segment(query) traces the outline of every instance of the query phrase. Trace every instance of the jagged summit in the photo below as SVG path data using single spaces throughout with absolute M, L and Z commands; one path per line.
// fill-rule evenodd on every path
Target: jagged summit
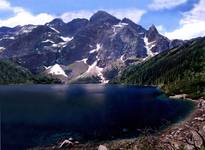
M 113 16 L 105 11 L 101 10 L 99 11 L 98 11 L 91 16 L 90 20 L 92 21 L 94 19 L 98 19 L 95 17 L 113 17 Z
M 121 22 L 123 23 L 127 23 L 128 24 L 135 29 L 136 29 L 138 33 L 145 33 L 146 31 L 146 29 L 145 29 L 141 26 L 133 22 L 131 19 L 127 18 L 123 18 Z
M 108 13 L 104 11 L 99 11 L 97 12 L 90 18 L 90 22 L 95 23 L 105 23 L 105 22 L 113 24 L 118 24 L 116 23 L 120 22 L 120 20 Z
M 156 27 L 154 26 L 156 25 L 152 25 L 148 30 L 146 34 L 147 38 L 148 36 L 149 42 L 152 42 L 156 40 L 156 39 L 159 40 L 160 40 L 162 36 L 158 36 L 160 35 Z
M 51 21 L 52 22 L 47 23 L 47 25 L 56 26 L 62 26 L 66 23 L 62 20 L 63 19 L 57 18 Z
M 148 29 L 148 32 L 159 33 L 155 25 L 151 24 L 153 25 Z
M 147 30 L 141 26 L 133 22 L 131 19 L 125 18 L 121 20 L 104 11 L 98 11 L 89 19 L 80 19 L 78 18 L 66 23 L 61 19 L 57 18 L 44 25 L 36 26 L 21 26 L 13 28 L 6 28 L 4 27 L 0 28 L 0 58 L 5 59 L 11 59 L 34 73 L 40 73 L 45 66 L 51 66 L 55 63 L 57 63 L 65 73 L 64 76 L 68 76 L 69 81 L 85 77 L 88 78 L 95 75 L 95 79 L 101 79 L 95 82 L 104 82 L 111 79 L 120 72 L 122 68 L 134 63 L 139 63 L 150 58 L 163 51 L 179 45 L 182 41 L 175 41 L 173 42 L 159 33 L 154 25 Z
M 132 19 L 127 18 L 123 18 L 122 21 L 124 23 L 136 24 L 131 20 Z
M 65 23 L 62 19 L 58 18 L 55 19 L 48 23 L 46 23 L 46 26 L 50 27 L 50 28 L 58 33 L 61 33 L 64 37 L 68 37 L 70 38 L 80 29 L 85 26 L 86 26 L 89 21 L 86 19 L 79 19 L 81 18 L 74 19 L 71 21 L 67 23 Z
M 69 26 L 72 26 L 74 28 L 79 28 L 87 25 L 89 21 L 88 19 L 84 19 L 83 17 L 83 19 L 77 18 L 78 19 L 74 19 L 66 24 Z

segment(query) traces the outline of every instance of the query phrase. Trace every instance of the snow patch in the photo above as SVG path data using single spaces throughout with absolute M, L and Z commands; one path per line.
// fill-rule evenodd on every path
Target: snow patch
M 152 48 L 156 46 L 155 41 L 151 42 L 148 42 L 148 39 L 145 35 L 144 39 L 145 47 L 146 48 L 148 57 L 146 58 L 150 58 L 156 55 L 157 53 L 152 52 Z
M 14 39 L 16 38 L 14 37 L 9 37 L 7 39 L 15 40 Z
M 49 42 L 53 44 L 56 43 L 48 39 L 44 41 L 41 42 L 43 43 L 47 43 Z
M 74 38 L 72 37 L 65 37 L 61 36 L 60 38 L 65 42 L 61 42 L 57 44 L 53 44 L 52 47 L 57 47 L 62 48 L 66 47 L 68 42 L 69 42 Z
M 72 38 L 74 37 L 65 37 L 61 36 L 61 39 L 65 42 L 69 42 L 74 39 Z
M 89 53 L 91 54 L 95 52 L 98 52 L 101 48 L 102 46 L 99 44 L 97 44 L 96 47 L 96 49 L 91 50 Z
M 56 75 L 62 75 L 66 77 L 68 77 L 62 68 L 59 64 L 55 64 L 55 65 L 47 67 L 45 67 L 47 72 L 49 73 L 47 74 Z
M 52 44 L 52 47 L 59 47 L 61 45 L 56 44 Z
M 124 28 L 122 27 L 129 25 L 127 23 L 123 23 L 121 22 L 115 25 L 113 25 L 113 27 L 118 28 Z
M 102 72 L 103 72 L 103 68 L 101 68 L 98 66 L 97 65 L 99 60 L 100 60 L 98 56 L 96 56 L 96 60 L 97 59 L 92 65 L 89 65 L 88 69 L 85 73 L 80 76 L 81 77 L 91 76 L 94 75 L 92 76 L 98 75 L 96 76 L 100 77 L 101 80 L 100 81 L 101 83 L 106 84 L 110 81 L 108 80 L 106 80 Z
M 21 34 L 25 33 L 29 33 L 32 32 L 33 29 L 37 28 L 37 26 L 26 26 L 22 27 L 22 28 L 19 33 Z
M 91 45 L 88 46 L 91 48 L 93 48 L 93 46 Z
M 0 52 L 4 51 L 6 49 L 4 47 L 0 47 Z
M 83 62 L 84 64 L 88 64 L 87 63 L 88 58 L 84 58 L 86 59 L 83 59 L 75 62 Z
M 125 54 L 123 54 L 120 58 L 121 61 L 124 62 L 124 58 Z
M 113 27 L 113 34 L 114 32 L 113 36 L 114 36 L 126 26 L 129 24 L 125 23 L 119 22 L 121 23 L 119 23 L 115 25 L 113 25 L 112 29 Z
M 49 28 L 58 33 L 60 33 L 58 30 L 52 27 Z
M 103 68 L 101 68 L 97 66 L 98 60 L 97 60 L 91 65 L 90 65 L 88 69 L 85 73 L 87 75 L 96 75 L 101 78 L 101 83 L 107 84 L 109 81 L 108 79 L 107 81 L 103 75 L 102 70 L 103 72 Z
M 11 36 L 13 37 L 5 36 L 0 40 L 8 39 L 13 40 L 15 39 L 15 37 Z
M 73 39 L 73 36 L 72 38 L 68 37 L 62 37 L 61 35 L 61 39 L 65 42 L 55 43 L 55 42 L 48 39 L 44 41 L 41 42 L 44 43 L 48 43 L 48 42 L 52 43 L 51 47 L 58 48 L 63 48 L 67 46 L 67 43 Z

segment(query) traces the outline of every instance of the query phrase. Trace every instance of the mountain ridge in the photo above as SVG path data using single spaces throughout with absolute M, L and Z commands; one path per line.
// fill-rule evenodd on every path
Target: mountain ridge
M 151 26 L 148 30 L 137 24 L 127 18 L 121 20 L 111 15 L 104 11 L 98 11 L 89 19 L 75 19 L 70 22 L 66 23 L 57 18 L 46 24 L 37 26 L 32 25 L 20 26 L 12 28 L 0 28 L 0 59 L 8 59 L 22 66 L 27 68 L 34 73 L 40 73 L 45 71 L 45 67 L 52 66 L 57 64 L 62 66 L 63 69 L 68 77 L 68 81 L 72 81 L 83 76 L 90 77 L 95 76 L 100 78 L 99 82 L 111 80 L 112 76 L 111 74 L 117 74 L 122 68 L 134 63 L 140 63 L 168 49 L 181 45 L 185 42 L 180 40 L 174 42 L 165 37 L 158 32 L 155 26 Z
M 120 83 L 140 85 L 155 85 L 161 87 L 168 95 L 183 94 L 188 94 L 189 97 L 196 99 L 201 97 L 205 97 L 205 87 L 204 89 L 205 81 L 205 38 L 198 38 L 187 43 L 180 47 L 169 50 L 162 53 L 141 64 L 128 67 L 122 74 L 115 82 Z

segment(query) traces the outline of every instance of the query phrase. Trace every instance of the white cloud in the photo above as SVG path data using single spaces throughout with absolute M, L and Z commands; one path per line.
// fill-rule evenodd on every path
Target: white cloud
M 105 11 L 120 19 L 126 18 L 125 17 L 130 19 L 137 23 L 139 22 L 141 18 L 146 12 L 146 11 L 138 9 L 131 8 L 129 9 L 117 9 L 111 10 L 113 9 L 103 10 Z M 80 11 L 67 12 L 60 16 L 65 22 L 68 22 L 76 18 L 85 18 L 89 19 L 97 10 L 78 10 Z
M 205 22 L 203 21 L 197 23 L 187 24 L 183 25 L 182 27 L 172 32 L 166 32 L 165 35 L 166 36 L 171 39 L 182 39 L 184 40 L 193 38 L 203 36 L 205 36 Z
M 80 10 L 76 11 L 66 12 L 59 16 L 49 15 L 51 14 L 43 13 L 37 14 L 35 15 L 25 9 L 21 7 L 13 6 L 11 4 L 8 0 L 0 0 L 0 11 L 9 11 L 13 13 L 13 16 L 5 19 L 1 19 L 0 17 L 0 26 L 6 26 L 13 27 L 19 25 L 33 24 L 36 25 L 44 24 L 47 22 L 48 22 L 57 17 L 61 18 L 66 22 L 68 22 L 76 18 L 85 18 L 89 19 L 93 14 L 97 10 Z M 134 9 L 118 9 L 116 10 L 104 10 L 106 11 L 117 17 L 121 19 L 125 17 L 129 18 L 138 23 L 142 16 L 145 12 L 144 10 Z
M 7 0 L 0 0 L 0 11 L 9 11 L 15 13 L 19 13 L 25 11 L 27 11 L 22 8 L 20 7 L 15 7 L 11 6 L 10 2 Z
M 13 13 L 13 16 L 9 18 L 5 19 L 0 19 L 0 26 L 6 26 L 13 27 L 19 25 L 33 24 L 36 25 L 43 24 L 47 22 L 52 20 L 54 17 L 54 16 L 44 13 L 42 13 L 35 15 L 32 14 L 28 11 L 21 7 L 11 6 L 11 4 L 7 1 L 9 0 L 0 0 L 0 11 L 9 11 Z
M 136 9 L 132 8 L 128 9 L 124 9 L 108 10 L 104 10 L 111 14 L 115 16 L 120 19 L 126 18 L 125 17 L 130 19 L 136 23 L 137 23 L 139 22 L 141 18 L 146 12 L 145 10 Z
M 160 25 L 156 26 L 156 27 L 159 32 L 159 33 L 164 34 L 166 30 L 163 25 Z
M 200 0 L 199 3 L 195 4 L 194 8 L 190 11 L 189 12 L 185 12 L 184 15 L 184 17 L 182 21 L 181 20 L 181 24 L 195 23 L 199 21 L 205 21 L 205 8 L 204 10 L 205 4 L 205 0 Z
M 88 19 L 93 15 L 94 11 L 82 10 L 78 10 L 80 11 L 76 11 L 66 12 L 59 17 L 62 18 L 65 22 L 69 22 L 70 21 L 77 18 L 87 18 Z
M 183 39 L 189 39 L 201 36 L 205 36 L 205 8 L 204 10 L 205 4 L 205 0 L 200 0 L 198 4 L 196 4 L 192 10 L 183 14 L 183 18 L 180 21 L 180 28 L 177 29 L 172 32 L 166 32 L 165 35 L 171 39 L 176 39 L 174 38 Z
M 0 0 L 0 10 L 7 10 L 11 8 L 10 3 L 8 1 L 4 0 Z
M 148 7 L 152 10 L 158 10 L 167 9 L 171 9 L 182 4 L 186 3 L 188 1 L 186 0 L 153 0 L 153 1 Z
M 0 26 L 6 26 L 13 27 L 19 25 L 33 24 L 34 25 L 44 24 L 49 21 L 51 21 L 54 17 L 48 14 L 44 13 L 39 14 L 35 16 L 30 13 L 26 11 L 21 11 L 23 12 L 16 13 L 15 16 L 12 17 L 4 20 L 0 20 Z
M 50 15 L 45 13 L 42 13 L 35 16 L 30 13 L 25 11 L 26 12 L 22 12 L 17 14 L 13 17 L 3 20 L 0 20 L 0 26 L 4 26 L 13 27 L 18 25 L 22 25 L 31 24 L 36 25 L 45 24 L 47 22 L 52 20 L 53 18 L 54 17 Z

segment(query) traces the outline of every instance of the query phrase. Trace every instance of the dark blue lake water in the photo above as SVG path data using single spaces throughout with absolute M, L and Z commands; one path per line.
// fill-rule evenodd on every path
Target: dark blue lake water
M 193 109 L 194 105 L 190 101 L 172 100 L 168 99 L 159 89 L 152 87 L 123 86 L 111 85 L 95 85 L 89 84 L 87 85 L 71 85 L 67 86 L 59 85 L 36 85 L 0 86 L 1 120 L 1 139 L 2 149 L 7 150 L 14 150 L 23 149 L 50 144 L 55 143 L 61 139 L 72 137 L 80 141 L 93 140 L 107 140 L 117 138 L 121 138 L 137 136 L 139 129 L 151 128 L 154 129 L 160 129 L 183 118 Z

